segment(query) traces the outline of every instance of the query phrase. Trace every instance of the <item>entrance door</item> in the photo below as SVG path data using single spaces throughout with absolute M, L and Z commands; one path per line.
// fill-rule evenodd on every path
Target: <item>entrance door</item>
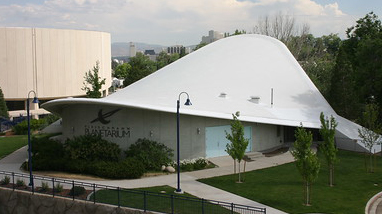
M 227 125 L 226 126 L 208 127 L 206 127 L 206 132 L 205 130 L 206 136 L 206 141 L 205 139 L 206 145 L 206 157 L 215 157 L 228 155 L 225 150 L 226 149 L 226 145 L 231 142 L 226 138 L 226 134 L 225 132 L 231 133 L 231 129 L 230 131 L 231 126 Z M 246 152 L 248 152 L 252 151 L 252 130 L 250 126 L 246 126 L 248 127 L 244 127 L 244 138 L 248 139 L 249 143 Z

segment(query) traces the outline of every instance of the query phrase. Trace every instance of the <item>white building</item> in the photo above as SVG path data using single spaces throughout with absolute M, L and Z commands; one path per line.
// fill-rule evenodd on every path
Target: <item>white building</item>
M 130 46 L 129 55 L 131 57 L 135 57 L 137 52 L 135 44 L 132 42 L 130 42 Z
M 363 150 L 357 131 L 360 126 L 337 115 L 315 86 L 283 43 L 273 38 L 260 35 L 249 34 L 230 37 L 220 40 L 191 53 L 141 80 L 109 96 L 101 99 L 70 98 L 51 101 L 42 105 L 45 109 L 60 114 L 63 118 L 63 138 L 87 134 L 98 134 L 111 141 L 118 143 L 124 150 L 140 138 L 148 138 L 165 144 L 176 151 L 176 114 L 178 97 L 183 104 L 187 97 L 180 92 L 188 92 L 193 106 L 180 106 L 180 150 L 181 158 L 210 157 L 225 155 L 226 143 L 225 132 L 230 130 L 230 122 L 233 113 L 240 111 L 240 118 L 245 128 L 245 137 L 249 139 L 248 151 L 269 151 L 285 146 L 294 141 L 294 127 L 303 126 L 317 132 L 320 127 L 319 115 L 322 111 L 326 115 L 333 115 L 338 122 L 336 141 L 340 148 L 355 150 Z M 381 148 L 375 148 L 378 152 Z
M 201 43 L 203 43 L 208 44 L 216 41 L 220 39 L 224 38 L 224 34 L 217 31 L 211 30 L 209 31 L 209 36 L 202 36 L 202 40 Z
M 95 66 L 98 60 L 100 68 L 100 76 L 106 79 L 106 84 L 101 88 L 105 96 L 111 84 L 111 53 L 110 34 L 103 32 L 34 28 L 7 28 L 0 28 L 0 83 L 9 111 L 11 117 L 17 117 L 21 115 L 26 115 L 26 100 L 30 91 L 34 90 L 41 102 L 59 98 L 70 97 L 80 97 L 86 95 L 82 89 L 84 80 L 84 75 Z M 31 114 L 43 114 L 47 112 L 36 105 L 31 105 Z M 33 99 L 34 94 L 30 93 Z

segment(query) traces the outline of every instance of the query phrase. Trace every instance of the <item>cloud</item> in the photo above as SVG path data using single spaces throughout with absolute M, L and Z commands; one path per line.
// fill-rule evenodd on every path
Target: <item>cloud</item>
M 111 33 L 113 41 L 139 41 L 171 45 L 176 43 L 189 45 L 199 43 L 201 36 L 205 35 L 211 29 L 223 32 L 232 32 L 236 29 L 242 29 L 251 32 L 259 17 L 283 12 L 295 16 L 298 22 L 310 24 L 312 32 L 319 34 L 339 33 L 341 32 L 330 32 L 330 30 L 337 29 L 344 32 L 349 25 L 349 17 L 342 11 L 337 3 L 322 5 L 310 0 L 246 0 L 242 1 L 236 0 L 154 0 L 60 0 L 47 0 L 43 3 L 39 4 L 12 5 L 0 6 L 0 25 L 5 26 L 71 28 L 77 29 L 107 31 Z M 334 24 L 336 27 L 331 28 Z

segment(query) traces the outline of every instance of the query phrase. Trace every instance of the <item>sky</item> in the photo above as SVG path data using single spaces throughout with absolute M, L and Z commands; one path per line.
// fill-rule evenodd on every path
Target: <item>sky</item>
M 26 27 L 72 29 L 110 32 L 112 42 L 141 42 L 168 46 L 173 45 L 194 45 L 199 44 L 203 35 L 208 35 L 209 30 L 233 33 L 235 29 L 244 30 L 248 33 L 253 32 L 254 27 L 267 16 L 271 18 L 278 14 L 292 16 L 299 27 L 307 23 L 310 28 L 310 33 L 317 37 L 333 33 L 338 35 L 342 38 L 346 38 L 345 33 L 346 29 L 355 25 L 356 21 L 372 11 L 382 20 L 382 0 L 377 0 L 0 0 L 0 27 Z

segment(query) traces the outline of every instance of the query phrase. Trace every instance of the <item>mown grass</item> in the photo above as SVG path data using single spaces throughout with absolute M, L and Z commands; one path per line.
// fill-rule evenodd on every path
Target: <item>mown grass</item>
M 329 187 L 328 182 L 328 170 L 322 154 L 318 154 L 322 165 L 318 178 L 312 187 L 312 197 L 311 206 L 304 206 L 304 188 L 300 174 L 298 172 L 294 163 L 287 164 L 261 170 L 253 171 L 245 173 L 245 182 L 240 184 L 236 183 L 237 175 L 230 175 L 199 180 L 204 183 L 270 206 L 289 213 L 317 213 L 356 214 L 363 213 L 368 200 L 374 195 L 382 190 L 382 166 L 378 166 L 382 163 L 382 157 L 377 157 L 377 170 L 373 173 L 367 173 L 365 166 L 365 158 L 364 154 L 346 151 L 339 151 L 338 155 L 339 161 L 336 165 L 335 172 L 335 187 Z
M 203 208 L 205 213 L 231 213 L 229 210 L 219 206 L 205 203 L 202 209 L 202 204 L 198 198 L 187 193 L 182 194 L 179 199 L 177 194 L 174 193 L 175 189 L 171 187 L 167 186 L 156 186 L 158 187 L 141 188 L 137 189 L 133 189 L 129 191 L 125 191 L 121 190 L 119 194 L 119 205 L 121 206 L 139 209 L 144 210 L 145 206 L 144 201 L 145 201 L 144 197 L 146 197 L 146 210 L 168 213 L 178 213 L 187 214 L 202 213 Z M 104 189 L 96 192 L 96 201 L 103 203 L 118 205 L 118 192 L 115 190 L 108 190 Z M 146 196 L 142 195 L 142 190 L 147 192 Z M 92 201 L 95 199 L 93 194 L 90 199 Z M 189 200 L 185 200 L 183 196 L 188 197 Z M 172 197 L 173 194 L 173 200 Z
M 1 159 L 15 151 L 24 146 L 28 144 L 27 138 L 28 139 L 27 135 L 16 135 L 14 136 L 10 136 L 4 137 L 6 136 L 0 137 L 0 159 Z

